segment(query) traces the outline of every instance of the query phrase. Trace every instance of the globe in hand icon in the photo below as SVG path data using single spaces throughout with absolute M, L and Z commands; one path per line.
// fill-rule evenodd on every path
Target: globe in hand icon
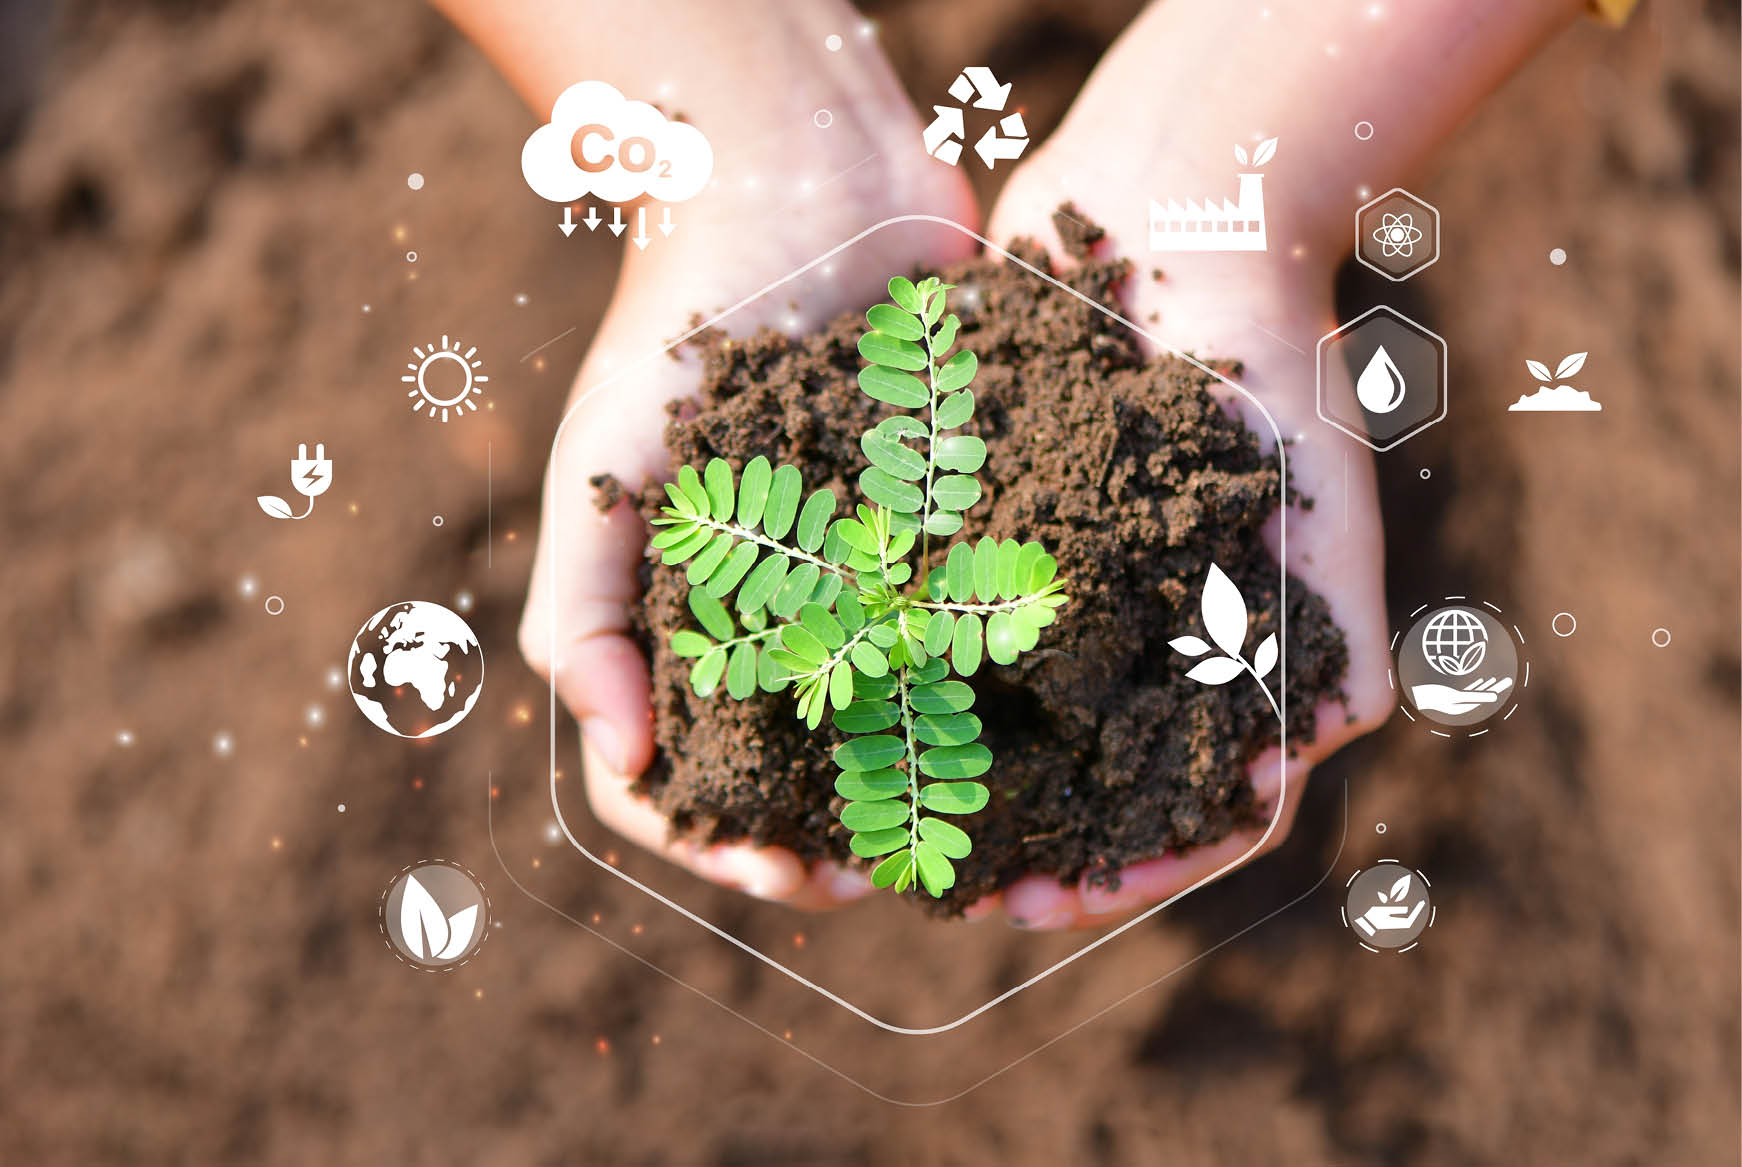
M 1471 674 L 1483 663 L 1488 643 L 1488 631 L 1477 616 L 1463 609 L 1451 608 L 1436 614 L 1429 620 L 1422 634 L 1422 647 L 1427 661 L 1432 668 L 1445 675 L 1459 677 Z

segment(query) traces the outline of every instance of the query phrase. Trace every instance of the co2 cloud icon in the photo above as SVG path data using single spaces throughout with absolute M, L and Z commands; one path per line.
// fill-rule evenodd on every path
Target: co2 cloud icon
M 608 83 L 588 80 L 568 87 L 555 102 L 550 122 L 532 133 L 524 144 L 521 161 L 524 179 L 536 194 L 551 202 L 566 203 L 589 197 L 612 203 L 626 203 L 645 196 L 667 203 L 680 203 L 701 192 L 712 174 L 713 150 L 704 135 L 692 125 L 672 121 L 648 103 L 629 100 Z

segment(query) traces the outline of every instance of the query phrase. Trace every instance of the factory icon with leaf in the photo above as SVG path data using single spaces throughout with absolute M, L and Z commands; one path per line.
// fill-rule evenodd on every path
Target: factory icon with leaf
M 1236 160 L 1243 169 L 1238 175 L 1237 199 L 1205 200 L 1203 204 L 1189 198 L 1183 205 L 1171 198 L 1164 205 L 1153 200 L 1149 203 L 1149 249 L 1162 252 L 1267 251 L 1267 238 L 1261 168 L 1274 157 L 1278 140 L 1272 137 L 1259 143 L 1249 156 L 1244 146 L 1234 146 Z

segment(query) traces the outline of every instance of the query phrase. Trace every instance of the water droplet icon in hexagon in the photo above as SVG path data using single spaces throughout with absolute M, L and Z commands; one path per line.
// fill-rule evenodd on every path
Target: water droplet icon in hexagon
M 1371 414 L 1386 414 L 1392 412 L 1402 403 L 1406 390 L 1404 378 L 1383 345 L 1379 345 L 1356 381 L 1356 395 L 1361 406 Z

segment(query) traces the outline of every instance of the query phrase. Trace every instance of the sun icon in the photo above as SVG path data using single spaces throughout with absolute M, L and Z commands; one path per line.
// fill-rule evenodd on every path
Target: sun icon
M 440 345 L 414 346 L 412 351 L 416 361 L 406 363 L 410 373 L 402 376 L 402 382 L 413 385 L 408 394 L 413 412 L 421 412 L 427 404 L 429 418 L 446 422 L 464 417 L 466 412 L 478 410 L 473 397 L 483 395 L 481 387 L 490 377 L 480 372 L 481 360 L 473 359 L 477 351 L 475 346 L 462 352 L 460 342 L 451 342 L 444 334 Z M 458 387 L 449 392 L 451 385 L 431 387 L 432 368 L 449 361 L 459 369 Z M 453 370 L 439 370 L 434 376 L 452 383 L 454 378 Z

